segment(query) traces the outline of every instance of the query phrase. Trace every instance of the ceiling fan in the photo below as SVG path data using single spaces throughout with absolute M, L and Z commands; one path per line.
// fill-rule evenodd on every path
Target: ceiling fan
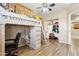
M 37 9 L 41 9 L 42 12 L 51 11 L 52 11 L 52 8 L 50 8 L 55 6 L 55 3 L 49 4 L 49 5 L 46 3 L 42 3 L 42 6 L 38 7 L 37 8 Z

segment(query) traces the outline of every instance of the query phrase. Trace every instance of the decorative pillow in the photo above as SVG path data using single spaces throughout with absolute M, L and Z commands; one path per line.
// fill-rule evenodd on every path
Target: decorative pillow
M 75 29 L 79 29 L 79 24 L 74 24 L 73 27 Z

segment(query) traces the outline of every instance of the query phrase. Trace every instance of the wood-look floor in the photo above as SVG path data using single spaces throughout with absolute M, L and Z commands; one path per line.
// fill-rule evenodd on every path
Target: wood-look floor
M 79 46 L 78 48 L 74 48 L 71 46 L 67 44 L 61 43 L 57 42 L 59 41 L 52 40 L 47 43 L 49 44 L 42 44 L 42 47 L 40 49 L 34 50 L 30 48 L 27 46 L 26 46 L 19 48 L 19 52 L 18 55 L 21 56 L 74 56 L 77 55 L 75 56 L 79 55 L 79 48 L 78 50 Z
M 0 57 L 2 54 L 2 42 L 0 38 Z
M 79 56 L 79 39 L 72 39 L 73 47 L 74 51 L 75 49 L 75 54 Z

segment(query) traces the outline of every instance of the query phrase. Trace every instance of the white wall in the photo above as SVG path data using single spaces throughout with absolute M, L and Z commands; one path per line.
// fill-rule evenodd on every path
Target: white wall
M 68 9 L 63 10 L 59 12 L 57 12 L 50 14 L 47 16 L 47 20 L 50 20 L 59 18 L 59 42 L 66 43 L 67 44 L 71 44 L 71 18 L 70 20 L 69 15 L 71 15 L 71 14 L 79 11 L 79 4 L 74 4 L 69 7 L 68 8 Z
M 54 13 L 54 14 L 49 15 L 50 18 L 49 18 L 49 20 L 58 19 L 59 22 L 59 34 L 55 34 L 59 38 L 59 42 L 61 42 L 61 43 L 68 43 L 68 40 L 67 40 L 67 11 L 64 10 L 64 11 L 58 12 L 58 13 Z M 48 26 L 47 24 L 49 23 L 48 21 L 45 23 L 45 29 L 48 30 L 48 35 L 50 32 L 52 32 L 52 26 Z M 48 19 L 48 18 L 47 19 Z M 51 22 L 51 21 L 50 21 Z M 48 29 L 49 28 L 49 29 Z
M 59 36 L 59 42 L 64 43 L 68 43 L 67 36 L 67 11 L 63 11 L 59 13 L 53 15 L 53 19 L 59 18 L 57 19 L 59 19 L 59 33 L 58 38 Z M 54 17 L 55 17 L 56 18 L 54 18 Z
M 52 33 L 52 28 L 53 26 L 51 21 L 45 21 L 44 24 L 44 30 L 46 34 L 46 37 L 49 38 L 49 33 Z M 49 26 L 49 24 L 50 24 L 50 25 Z

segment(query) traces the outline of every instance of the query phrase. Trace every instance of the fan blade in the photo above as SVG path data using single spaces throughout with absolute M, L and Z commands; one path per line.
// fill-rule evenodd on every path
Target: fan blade
M 47 3 L 43 3 L 43 7 L 47 7 Z
M 49 11 L 51 11 L 53 10 L 49 8 Z
M 55 6 L 55 3 L 53 3 L 49 5 L 50 7 Z
M 41 9 L 43 7 L 37 7 L 37 9 Z

